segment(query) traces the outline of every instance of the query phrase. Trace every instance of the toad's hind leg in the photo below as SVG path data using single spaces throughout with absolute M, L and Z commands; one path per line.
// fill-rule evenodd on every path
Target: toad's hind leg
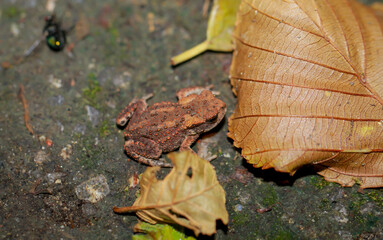
M 159 159 L 162 153 L 162 151 L 157 143 L 152 140 L 144 138 L 143 139 L 137 140 L 130 139 L 125 142 L 124 148 L 128 156 L 132 157 L 132 158 L 141 163 L 152 166 L 171 167 L 172 167 L 172 164 L 162 161 Z

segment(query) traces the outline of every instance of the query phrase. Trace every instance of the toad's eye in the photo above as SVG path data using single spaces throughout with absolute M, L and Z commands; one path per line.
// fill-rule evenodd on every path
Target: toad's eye
M 218 115 L 210 115 L 212 116 L 208 116 L 206 120 L 208 122 L 215 122 L 217 119 Z

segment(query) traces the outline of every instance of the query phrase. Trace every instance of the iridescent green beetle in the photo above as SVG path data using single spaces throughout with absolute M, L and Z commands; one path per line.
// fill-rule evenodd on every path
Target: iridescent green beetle
M 57 20 L 54 14 L 45 18 L 46 23 L 43 30 L 43 34 L 45 35 L 46 39 L 46 43 L 51 50 L 56 51 L 60 51 L 64 49 L 65 48 L 66 40 L 66 31 L 61 28 L 61 23 L 57 21 Z

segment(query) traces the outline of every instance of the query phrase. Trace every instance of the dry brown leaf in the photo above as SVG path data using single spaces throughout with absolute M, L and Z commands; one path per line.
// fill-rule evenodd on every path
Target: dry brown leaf
M 234 145 L 242 149 L 242 154 L 254 167 L 273 168 L 279 171 L 294 173 L 301 165 L 314 164 L 321 167 L 320 174 L 330 181 L 334 181 L 346 186 L 350 186 L 357 182 L 363 187 L 383 187 L 383 40 L 381 15 L 378 9 L 373 10 L 353 0 L 244 0 L 241 4 L 234 34 L 236 49 L 234 53 L 231 71 L 231 79 L 233 90 L 238 96 L 238 105 L 229 122 L 229 135 L 234 141 Z
M 216 232 L 216 220 L 221 219 L 224 224 L 228 224 L 228 214 L 225 207 L 225 193 L 217 180 L 215 171 L 209 162 L 198 157 L 196 154 L 189 151 L 185 151 L 180 153 L 172 153 L 168 155 L 172 162 L 174 167 L 166 177 L 162 180 L 156 179 L 156 174 L 160 169 L 160 167 L 150 167 L 144 172 L 140 181 L 141 192 L 140 196 L 131 207 L 114 208 L 114 211 L 119 213 L 133 211 L 137 211 L 137 215 L 143 220 L 152 224 L 159 222 L 170 223 L 175 223 L 190 229 L 194 231 L 197 236 L 201 233 L 206 235 L 210 235 Z

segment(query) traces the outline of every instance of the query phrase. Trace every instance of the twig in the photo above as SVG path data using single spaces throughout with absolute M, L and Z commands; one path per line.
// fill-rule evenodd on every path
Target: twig
M 40 38 L 36 40 L 24 53 L 23 57 L 27 57 L 38 47 L 41 42 L 42 42 L 43 38 Z
M 202 12 L 202 16 L 205 17 L 207 16 L 208 11 L 210 4 L 210 0 L 205 0 L 203 5 Z
M 34 133 L 33 129 L 29 121 L 29 114 L 28 103 L 25 97 L 24 92 L 24 87 L 21 83 L 19 86 L 19 91 L 18 96 L 19 98 L 22 102 L 24 109 L 24 117 L 25 125 L 28 131 L 33 135 Z

